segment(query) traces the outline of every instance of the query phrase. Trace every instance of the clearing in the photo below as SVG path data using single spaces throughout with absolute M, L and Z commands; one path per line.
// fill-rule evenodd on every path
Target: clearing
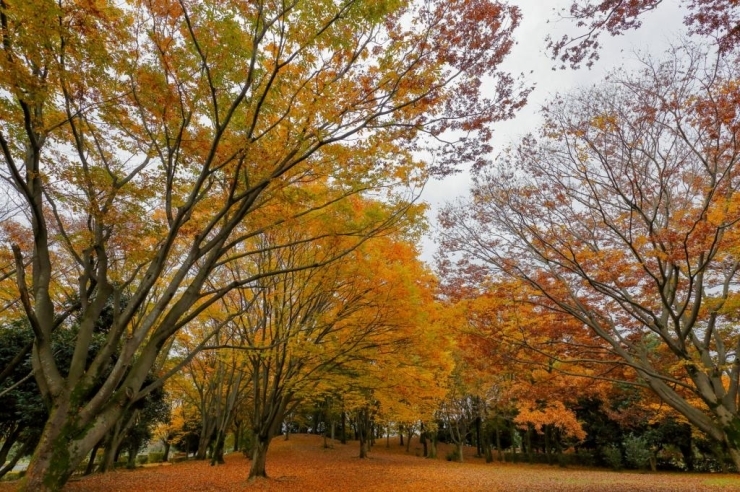
M 560 468 L 555 466 L 499 463 L 487 464 L 481 459 L 472 458 L 473 449 L 466 449 L 466 463 L 454 463 L 443 460 L 448 448 L 442 443 L 439 447 L 439 460 L 429 460 L 414 455 L 421 450 L 416 439 L 412 442 L 411 453 L 407 454 L 395 438 L 391 440 L 390 448 L 386 448 L 386 440 L 379 440 L 367 460 L 360 460 L 358 442 L 351 442 L 346 445 L 336 443 L 332 449 L 323 449 L 323 440 L 318 436 L 292 434 L 288 442 L 279 437 L 273 441 L 268 457 L 267 472 L 272 478 L 249 483 L 246 479 L 250 462 L 239 454 L 228 454 L 225 465 L 212 467 L 206 462 L 185 462 L 167 466 L 153 466 L 74 479 L 64 488 L 65 492 L 128 492 L 151 491 L 163 492 L 228 491 L 315 491 L 325 490 L 356 491 L 378 490 L 391 491 L 585 491 L 601 490 L 620 491 L 719 491 L 740 490 L 740 476 L 712 474 L 614 472 L 579 468 Z M 0 483 L 0 492 L 10 492 L 15 488 L 13 483 Z

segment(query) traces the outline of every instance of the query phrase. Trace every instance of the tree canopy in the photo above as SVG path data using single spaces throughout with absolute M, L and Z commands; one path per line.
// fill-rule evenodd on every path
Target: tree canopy
M 462 445 L 475 443 L 479 457 L 512 448 L 562 461 L 566 449 L 598 451 L 600 464 L 656 467 L 658 451 L 672 445 L 690 470 L 696 448 L 717 458 L 704 468 L 724 468 L 726 455 L 740 471 L 740 334 L 738 330 L 738 103 L 738 6 L 731 0 L 685 1 L 685 23 L 708 44 L 682 44 L 665 60 L 646 59 L 641 72 L 612 74 L 601 85 L 555 96 L 543 110 L 543 126 L 491 160 L 493 127 L 523 107 L 532 89 L 527 80 L 501 70 L 522 16 L 515 1 L 491 0 L 0 0 L 0 339 L 0 476 L 30 454 L 21 490 L 59 490 L 81 466 L 91 473 L 101 448 L 100 472 L 112 468 L 122 451 L 134 467 L 140 447 L 155 435 L 169 454 L 170 445 L 218 465 L 229 445 L 252 456 L 250 479 L 266 476 L 267 449 L 275 435 L 300 429 L 327 435 L 356 436 L 363 458 L 383 432 L 411 439 L 418 432 L 426 456 L 435 456 L 438 439 L 457 446 L 449 459 L 463 459 Z M 550 55 L 562 65 L 590 65 L 598 58 L 599 33 L 619 34 L 636 27 L 662 0 L 573 2 L 569 15 L 576 23 L 565 38 L 549 41 Z M 437 272 L 423 264 L 416 244 L 427 229 L 421 194 L 426 182 L 462 171 L 474 172 L 472 195 L 442 210 Z

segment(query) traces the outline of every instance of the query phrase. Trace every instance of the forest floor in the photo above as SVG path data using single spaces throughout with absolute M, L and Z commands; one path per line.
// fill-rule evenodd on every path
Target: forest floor
M 321 437 L 305 435 L 291 435 L 289 442 L 279 437 L 272 442 L 268 455 L 267 472 L 271 478 L 250 482 L 246 481 L 251 462 L 238 453 L 227 455 L 225 465 L 212 467 L 206 462 L 189 461 L 166 466 L 148 466 L 133 470 L 123 470 L 81 478 L 75 478 L 64 488 L 64 492 L 129 492 L 152 491 L 156 492 L 235 491 L 364 491 L 371 490 L 394 491 L 585 491 L 740 491 L 740 476 L 713 474 L 617 472 L 572 467 L 560 468 L 556 466 L 497 463 L 487 464 L 481 459 L 473 457 L 474 449 L 466 449 L 463 463 L 448 462 L 443 458 L 448 450 L 444 444 L 439 446 L 439 459 L 431 460 L 418 457 L 422 449 L 415 437 L 408 454 L 395 437 L 387 449 L 385 440 L 378 441 L 371 451 L 369 459 L 359 460 L 359 444 L 353 441 L 344 446 L 336 442 L 333 448 L 325 449 Z M 0 492 L 10 492 L 16 487 L 12 482 L 0 483 Z

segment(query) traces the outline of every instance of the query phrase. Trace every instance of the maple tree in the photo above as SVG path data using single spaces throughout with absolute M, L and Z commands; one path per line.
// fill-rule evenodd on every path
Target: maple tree
M 433 275 L 418 259 L 416 249 L 405 242 L 395 242 L 380 250 L 382 256 L 373 256 L 372 263 L 378 280 L 385 286 L 377 303 L 382 306 L 388 330 L 381 341 L 362 353 L 362 357 L 349 362 L 338 375 L 326 383 L 337 388 L 342 396 L 343 407 L 354 415 L 360 447 L 360 458 L 367 458 L 374 432 L 384 427 L 389 434 L 391 427 L 397 428 L 403 446 L 403 432 L 407 433 L 406 450 L 410 448 L 410 440 L 416 428 L 428 427 L 434 420 L 435 411 L 447 392 L 446 379 L 453 366 L 450 356 L 450 339 L 445 332 L 446 327 L 440 318 L 435 296 L 437 282 Z
M 15 222 L 31 236 L 30 247 L 9 237 L 3 262 L 13 250 L 14 272 L 3 265 L 3 277 L 15 276 L 17 293 L 34 334 L 32 367 L 51 414 L 26 475 L 26 490 L 56 490 L 128 407 L 152 391 L 143 381 L 172 336 L 234 288 L 252 285 L 256 278 L 244 277 L 219 286 L 208 283 L 227 265 L 236 246 L 260 230 L 249 220 L 271 190 L 291 187 L 297 180 L 326 177 L 336 191 L 387 190 L 423 178 L 427 171 L 444 176 L 461 164 L 482 163 L 492 121 L 510 117 L 527 96 L 512 77 L 496 69 L 512 45 L 511 34 L 519 21 L 519 9 L 492 0 L 416 2 L 396 1 L 235 1 L 143 0 L 90 2 L 34 0 L 0 2 L 0 31 L 3 54 L 0 68 L 0 140 L 5 188 L 24 216 Z M 65 376 L 53 361 L 50 344 L 51 332 L 65 327 L 72 312 L 81 319 L 75 352 Z M 96 319 L 111 298 L 115 309 L 114 322 L 101 349 L 85 364 Z M 481 96 L 481 80 L 486 76 L 497 90 L 491 99 Z M 433 166 L 414 159 L 413 153 L 426 149 L 435 157 Z M 273 217 L 272 225 L 285 224 L 291 217 Z M 105 374 L 102 385 L 93 389 L 93 382 Z M 109 356 L 119 349 L 120 355 L 114 364 Z
M 197 342 L 204 336 L 192 332 L 197 326 L 188 327 L 184 340 L 175 343 L 174 352 L 190 353 L 197 352 L 196 356 L 171 380 L 170 387 L 176 390 L 182 400 L 196 408 L 200 418 L 200 430 L 196 459 L 205 459 L 207 450 L 211 448 L 211 463 L 223 463 L 225 437 L 233 422 L 237 407 L 244 401 L 250 376 L 246 359 L 237 351 L 216 349 L 220 346 L 227 346 L 231 343 L 234 334 L 228 332 L 228 326 L 212 337 L 207 351 L 196 351 Z M 175 436 L 167 435 L 177 433 L 181 428 L 169 427 L 170 432 L 163 435 L 169 440 Z
M 21 459 L 29 454 L 38 441 L 39 435 L 38 428 L 42 426 L 46 418 L 46 413 L 34 382 L 28 375 L 31 369 L 28 360 L 14 369 L 8 377 L 10 384 L 0 384 L 0 434 L 3 444 L 0 450 L 0 478 L 11 471 Z M 17 327 L 0 325 L 0 364 L 6 364 L 16 356 L 28 342 L 30 335 L 26 329 L 18 329 Z
M 343 394 L 346 408 L 354 412 L 359 430 L 360 458 L 368 458 L 372 429 L 385 428 L 388 441 L 393 428 L 399 436 L 399 444 L 409 452 L 413 436 L 418 431 L 425 450 L 424 457 L 429 455 L 427 439 L 432 441 L 432 452 L 435 456 L 436 433 L 431 433 L 436 427 L 435 416 L 448 390 L 447 377 L 452 369 L 448 340 L 426 324 L 416 324 L 415 334 L 410 337 L 400 337 L 394 342 L 395 347 L 387 347 L 382 351 L 369 354 L 363 363 L 355 367 L 350 366 L 352 373 L 343 385 Z M 431 356 L 424 358 L 424 354 Z
M 254 306 L 233 320 L 239 334 L 238 346 L 245 349 L 251 379 L 252 425 L 255 441 L 252 448 L 252 465 L 249 478 L 266 477 L 266 458 L 270 443 L 285 419 L 305 399 L 328 394 L 340 387 L 346 373 L 358 370 L 357 365 L 373 358 L 378 365 L 377 356 L 408 340 L 410 334 L 404 327 L 410 324 L 419 310 L 414 284 L 421 281 L 412 269 L 415 251 L 407 245 L 395 243 L 387 238 L 373 238 L 343 258 L 324 267 L 292 271 L 291 264 L 302 264 L 306 255 L 314 259 L 333 254 L 332 249 L 338 247 L 336 237 L 327 242 L 300 242 L 297 229 L 282 232 L 279 240 L 284 241 L 286 235 L 291 237 L 292 247 L 277 251 L 270 247 L 279 238 L 263 235 L 261 249 L 264 253 L 253 268 L 287 271 L 264 279 L 250 289 L 241 289 L 238 297 L 225 298 L 225 302 L 236 302 Z M 361 368 L 359 377 L 366 378 L 365 369 Z
M 551 51 L 553 59 L 563 62 L 562 69 L 566 64 L 573 68 L 578 68 L 584 61 L 589 68 L 598 60 L 600 46 L 599 35 L 605 32 L 615 37 L 627 31 L 640 28 L 642 15 L 658 8 L 664 0 L 632 0 L 627 2 L 620 0 L 583 0 L 572 3 L 566 14 L 561 15 L 575 22 L 576 28 L 585 32 L 577 34 L 565 34 L 559 39 L 548 38 L 547 48 Z M 740 46 L 740 8 L 735 0 L 681 0 L 686 8 L 684 21 L 692 34 L 713 38 L 721 52 L 730 52 Z
M 533 445 L 541 445 L 549 464 L 555 453 L 562 460 L 562 450 L 580 443 L 586 436 L 574 410 L 580 398 L 602 398 L 614 382 L 625 381 L 624 362 L 610 352 L 607 344 L 569 316 L 541 308 L 537 293 L 526 283 L 514 278 L 493 278 L 479 265 L 441 262 L 442 289 L 448 310 L 446 324 L 454 334 L 457 360 L 455 389 L 458 401 L 452 403 L 460 407 L 453 415 L 468 413 L 464 423 L 450 422 L 450 426 L 467 427 L 463 433 L 451 432 L 451 441 L 465 442 L 469 437 L 476 442 L 479 456 L 485 455 L 488 462 L 494 460 L 491 448 L 495 443 L 499 460 L 504 460 L 503 447 L 509 447 L 507 432 L 522 438 L 531 461 Z
M 164 449 L 162 458 L 162 462 L 168 462 L 172 445 L 182 436 L 184 432 L 185 423 L 184 406 L 187 404 L 181 400 L 173 399 L 169 399 L 168 402 L 170 406 L 170 418 L 157 424 L 152 431 L 154 441 L 163 445 Z
M 740 470 L 740 415 L 737 410 L 740 369 L 736 312 L 738 200 L 737 91 L 733 60 L 722 58 L 709 59 L 688 45 L 664 63 L 647 63 L 644 70 L 634 75 L 614 74 L 603 86 L 557 98 L 547 107 L 541 139 L 530 136 L 504 156 L 497 167 L 478 176 L 471 203 L 449 207 L 442 216 L 447 251 L 459 256 L 450 256 L 448 268 L 457 261 L 462 271 L 492 276 L 503 275 L 518 278 L 537 292 L 539 306 L 546 311 L 567 314 L 575 320 L 576 328 L 588 327 L 664 401 L 705 434 L 723 446 Z

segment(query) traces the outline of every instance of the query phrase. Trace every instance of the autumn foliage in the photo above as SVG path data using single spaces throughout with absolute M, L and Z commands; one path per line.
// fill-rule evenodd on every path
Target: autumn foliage
M 348 489 L 372 486 L 478 489 L 493 483 L 520 488 L 519 477 L 473 467 L 444 468 L 448 481 L 437 479 L 439 461 L 520 461 L 718 471 L 740 466 L 740 247 L 740 84 L 737 77 L 740 10 L 734 0 L 685 0 L 688 30 L 710 42 L 676 46 L 665 61 L 646 60 L 638 73 L 615 73 L 599 86 L 553 97 L 543 111 L 543 126 L 490 161 L 494 123 L 514 117 L 532 90 L 526 81 L 500 71 L 522 17 L 516 2 L 493 0 L 207 0 L 0 0 L 0 337 L 0 477 L 29 456 L 20 491 L 59 491 L 76 474 L 102 474 L 68 486 L 113 489 L 121 474 L 109 474 L 124 453 L 129 469 L 149 441 L 162 446 L 161 460 L 193 458 L 195 462 L 140 471 L 130 489 L 191 487 L 321 489 L 349 474 Z M 582 0 L 568 10 L 577 30 L 548 44 L 554 60 L 573 67 L 597 60 L 600 32 L 616 35 L 635 28 L 662 0 Z M 425 183 L 463 170 L 475 172 L 471 197 L 441 210 L 436 272 L 421 260 L 418 242 L 427 231 L 426 205 L 419 200 Z M 524 484 L 551 489 L 556 477 Z M 381 462 L 398 468 L 397 475 L 379 473 Z M 317 452 L 342 466 L 317 464 Z M 205 460 L 223 473 L 203 473 Z M 627 479 L 625 489 L 648 487 Z

